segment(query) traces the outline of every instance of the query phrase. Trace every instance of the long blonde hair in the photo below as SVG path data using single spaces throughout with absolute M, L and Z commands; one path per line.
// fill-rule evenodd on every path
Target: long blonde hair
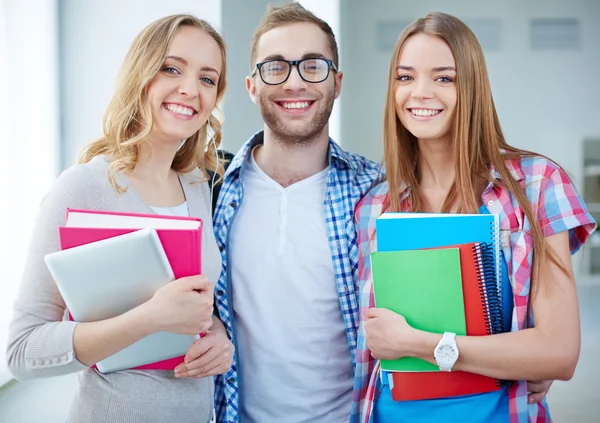
M 85 147 L 79 157 L 79 163 L 86 163 L 99 155 L 105 155 L 111 158 L 109 169 L 109 179 L 114 188 L 121 193 L 125 190 L 116 183 L 116 173 L 131 172 L 138 162 L 140 145 L 152 131 L 153 118 L 145 89 L 160 69 L 175 34 L 180 27 L 189 26 L 203 30 L 215 40 L 221 50 L 222 60 L 222 70 L 217 85 L 217 104 L 223 97 L 226 87 L 226 50 L 224 38 L 207 22 L 188 14 L 179 14 L 165 17 L 152 22 L 134 40 L 126 56 L 117 79 L 116 89 L 103 118 L 103 136 Z M 215 173 L 221 178 L 224 171 L 222 160 L 218 163 L 215 158 L 216 150 L 221 144 L 223 113 L 215 106 L 207 122 L 195 133 L 186 140 L 176 153 L 171 168 L 178 172 L 187 173 L 197 168 Z
M 395 92 L 397 60 L 407 40 L 415 34 L 423 33 L 441 38 L 448 44 L 456 63 L 457 104 L 452 129 L 452 147 L 455 159 L 455 179 L 443 204 L 442 211 L 449 212 L 452 205 L 458 203 L 458 213 L 478 212 L 475 181 L 483 179 L 490 181 L 490 169 L 493 165 L 509 192 L 515 197 L 530 223 L 535 257 L 533 270 L 532 287 L 547 253 L 553 262 L 565 270 L 550 247 L 546 245 L 540 226 L 528 200 L 524 189 L 511 175 L 505 161 L 534 155 L 541 156 L 529 151 L 518 149 L 507 144 L 503 135 L 493 100 L 483 52 L 475 34 L 462 22 L 453 16 L 439 12 L 432 12 L 410 24 L 400 35 L 395 45 L 390 65 L 387 96 L 384 114 L 384 159 L 389 190 L 385 205 L 391 211 L 400 211 L 400 190 L 404 184 L 411 188 L 407 199 L 411 211 L 423 211 L 423 200 L 419 185 L 421 170 L 419 166 L 419 152 L 416 138 L 401 124 L 396 112 Z

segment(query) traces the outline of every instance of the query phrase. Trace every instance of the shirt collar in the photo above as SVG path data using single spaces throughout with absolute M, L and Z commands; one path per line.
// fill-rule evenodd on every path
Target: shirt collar
M 516 159 L 505 160 L 506 166 L 511 176 L 518 182 L 524 180 L 524 175 L 519 165 L 519 161 L 520 160 Z M 403 182 L 400 187 L 400 202 L 407 198 L 410 192 L 410 188 L 407 184 Z M 500 174 L 492 164 L 490 167 L 490 175 L 493 181 L 499 181 L 503 179 Z
M 520 159 L 517 158 L 505 160 L 505 164 L 510 174 L 515 181 L 519 182 L 524 179 L 524 175 L 521 169 L 520 163 Z M 493 181 L 497 180 L 501 180 L 502 178 L 500 174 L 492 164 L 490 170 L 490 175 Z
M 253 135 L 242 147 L 229 165 L 226 175 L 233 174 L 239 172 L 243 164 L 249 157 L 249 155 L 255 147 L 264 143 L 264 131 L 262 130 Z M 329 139 L 329 144 L 328 159 L 329 165 L 344 168 L 344 167 L 356 170 L 357 162 L 352 159 L 351 155 L 343 150 L 339 145 L 330 138 Z

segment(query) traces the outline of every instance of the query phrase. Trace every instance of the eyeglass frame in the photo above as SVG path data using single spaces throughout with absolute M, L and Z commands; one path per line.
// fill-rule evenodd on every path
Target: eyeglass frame
M 289 61 L 291 60 L 279 59 L 273 59 L 262 62 L 257 63 L 254 70 L 250 76 L 254 77 L 258 71 L 258 73 L 261 79 L 265 84 L 274 86 L 275 85 L 280 85 L 286 82 L 289 78 L 291 74 L 293 66 L 296 66 L 299 75 L 302 80 L 308 83 L 320 83 L 326 81 L 328 78 L 332 68 L 333 68 L 334 72 L 338 72 L 338 69 L 332 59 L 328 59 L 321 57 L 309 57 L 304 59 Z M 303 62 L 309 60 L 322 60 L 326 62 L 328 66 L 327 71 L 325 78 L 319 81 L 310 81 L 304 78 L 302 74 L 299 69 L 299 65 Z M 277 83 L 270 83 L 265 81 L 263 77 L 261 68 L 266 64 L 272 62 L 286 62 L 289 67 L 287 76 L 281 82 Z

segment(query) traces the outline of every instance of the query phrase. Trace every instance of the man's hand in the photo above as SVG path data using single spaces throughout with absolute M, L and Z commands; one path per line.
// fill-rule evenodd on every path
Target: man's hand
M 230 368 L 232 364 L 234 351 L 234 346 L 227 336 L 221 322 L 216 319 L 210 331 L 206 332 L 205 336 L 197 340 L 192 346 L 186 354 L 184 362 L 175 368 L 175 377 L 189 377 L 200 378 L 222 374 L 226 373 Z
M 529 404 L 534 404 L 538 403 L 547 395 L 550 388 L 554 380 L 550 380 L 548 381 L 527 381 L 528 401 Z

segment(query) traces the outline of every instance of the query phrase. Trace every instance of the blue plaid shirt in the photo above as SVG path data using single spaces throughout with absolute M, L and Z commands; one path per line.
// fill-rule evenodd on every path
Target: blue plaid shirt
M 374 184 L 380 175 L 380 165 L 356 154 L 346 152 L 330 139 L 329 144 L 329 162 L 330 168 L 324 202 L 326 222 L 329 234 L 329 241 L 340 304 L 352 357 L 354 364 L 359 317 L 357 273 L 358 265 L 358 246 L 353 217 L 355 206 Z M 236 345 L 235 326 L 232 307 L 230 270 L 228 252 L 228 241 L 229 229 L 243 198 L 243 165 L 254 147 L 263 143 L 263 131 L 254 135 L 240 150 L 229 165 L 219 196 L 213 220 L 214 229 L 217 243 L 222 255 L 223 267 L 221 275 L 215 287 L 215 299 L 220 317 L 231 339 Z M 215 400 L 219 422 L 236 423 L 240 421 L 239 412 L 238 359 L 237 346 L 231 369 L 227 373 L 216 378 Z

